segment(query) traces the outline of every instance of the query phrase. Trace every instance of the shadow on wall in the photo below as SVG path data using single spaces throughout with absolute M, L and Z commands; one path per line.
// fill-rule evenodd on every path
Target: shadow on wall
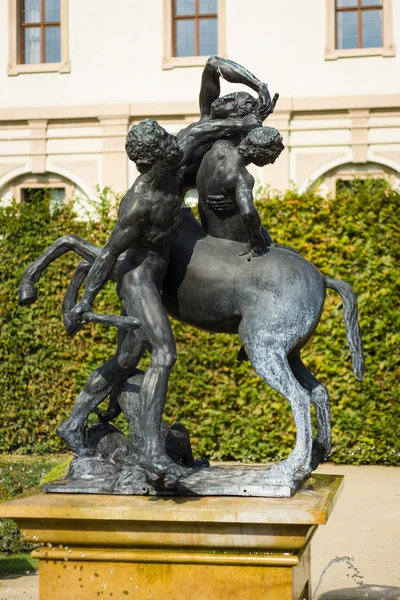
M 396 587 L 390 587 L 379 585 L 364 585 L 364 591 L 360 593 L 355 587 L 330 591 L 317 596 L 317 600 L 358 600 L 364 597 L 369 599 L 367 600 L 400 600 L 400 588 Z

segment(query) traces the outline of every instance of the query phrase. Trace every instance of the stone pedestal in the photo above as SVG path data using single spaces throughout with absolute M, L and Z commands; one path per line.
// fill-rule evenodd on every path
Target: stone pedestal
M 56 494 L 31 493 L 0 505 L 0 516 L 16 519 L 24 539 L 42 544 L 32 555 L 39 559 L 40 600 L 95 600 L 107 598 L 114 600 L 138 599 L 143 600 L 311 600 L 310 547 L 312 537 L 318 526 L 326 523 L 341 489 L 343 477 L 330 475 L 313 475 L 292 498 L 198 497 L 159 497 Z

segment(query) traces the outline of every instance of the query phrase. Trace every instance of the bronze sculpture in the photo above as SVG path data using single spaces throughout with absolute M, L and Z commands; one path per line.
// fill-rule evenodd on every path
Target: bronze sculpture
M 330 448 L 329 396 L 325 387 L 305 368 L 299 353 L 315 331 L 321 315 L 327 286 L 338 291 L 342 297 L 347 335 L 356 375 L 362 379 L 363 361 L 355 295 L 349 284 L 326 277 L 294 250 L 274 244 L 261 224 L 251 196 L 254 183 L 245 166 L 251 162 L 262 166 L 274 161 L 283 149 L 282 138 L 274 128 L 262 128 L 262 122 L 274 109 L 278 95 L 271 100 L 266 86 L 238 64 L 212 56 L 205 68 L 200 96 L 201 120 L 172 137 L 154 121 L 147 120 L 132 128 L 127 137 L 127 152 L 142 173 L 121 203 L 117 224 L 103 250 L 71 235 L 59 239 L 26 269 L 20 285 L 20 304 L 29 304 L 36 300 L 35 284 L 49 263 L 68 250 L 73 250 L 85 259 L 74 274 L 64 302 L 64 319 L 69 334 L 75 333 L 85 321 L 94 319 L 91 306 L 97 293 L 109 278 L 116 280 L 126 322 L 120 321 L 119 345 L 115 356 L 92 374 L 80 395 L 69 418 L 57 431 L 77 455 L 66 483 L 48 488 L 54 491 L 84 490 L 79 473 L 93 478 L 84 491 L 116 491 L 120 493 L 185 493 L 215 493 L 213 470 L 198 471 L 208 464 L 193 461 L 187 432 L 179 425 L 169 430 L 161 423 L 169 374 L 175 360 L 175 346 L 166 311 L 183 322 L 215 332 L 238 333 L 243 346 L 241 358 L 248 358 L 259 376 L 288 400 L 292 408 L 297 430 L 296 446 L 288 459 L 252 477 L 259 495 L 288 494 L 328 455 Z M 181 209 L 181 197 L 195 179 L 198 187 L 201 225 L 187 209 Z M 235 83 L 246 83 L 259 93 L 258 100 L 242 92 L 219 98 L 219 76 Z M 87 416 L 110 394 L 110 406 L 101 424 L 88 432 L 86 426 Z M 122 409 L 130 423 L 131 441 L 123 440 L 108 422 Z M 145 349 L 151 352 L 151 365 L 144 375 L 135 369 Z M 312 441 L 310 404 L 316 409 L 318 428 L 316 440 Z M 82 299 L 76 304 L 77 293 L 87 275 L 87 283 Z M 230 493 L 224 473 L 215 475 L 223 481 L 221 493 Z M 101 485 L 92 481 L 101 474 Z M 140 375 L 140 392 L 135 382 Z

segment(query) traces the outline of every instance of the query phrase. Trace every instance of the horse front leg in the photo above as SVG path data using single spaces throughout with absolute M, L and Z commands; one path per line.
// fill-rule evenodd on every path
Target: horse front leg
M 55 260 L 67 252 L 72 251 L 81 256 L 90 263 L 93 263 L 100 250 L 98 247 L 73 234 L 69 234 L 59 238 L 32 263 L 26 269 L 21 279 L 19 290 L 18 302 L 20 306 L 27 306 L 35 302 L 37 298 L 37 291 L 34 284 L 38 282 L 42 274 L 49 265 Z
M 62 305 L 63 319 L 65 327 L 69 336 L 71 336 L 78 332 L 82 327 L 84 323 L 77 323 L 68 317 L 68 313 L 71 311 L 78 301 L 78 295 L 81 287 L 93 263 L 84 260 L 79 263 L 74 272 L 65 294 Z

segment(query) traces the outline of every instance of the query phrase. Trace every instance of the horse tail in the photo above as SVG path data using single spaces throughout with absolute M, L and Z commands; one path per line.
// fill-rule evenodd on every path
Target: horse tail
M 356 296 L 351 286 L 347 283 L 343 281 L 324 276 L 324 283 L 326 288 L 334 289 L 340 294 L 343 304 L 344 321 L 345 325 L 347 341 L 351 351 L 353 371 L 360 380 L 363 380 L 365 368 L 360 330 L 358 319 L 358 309 Z

